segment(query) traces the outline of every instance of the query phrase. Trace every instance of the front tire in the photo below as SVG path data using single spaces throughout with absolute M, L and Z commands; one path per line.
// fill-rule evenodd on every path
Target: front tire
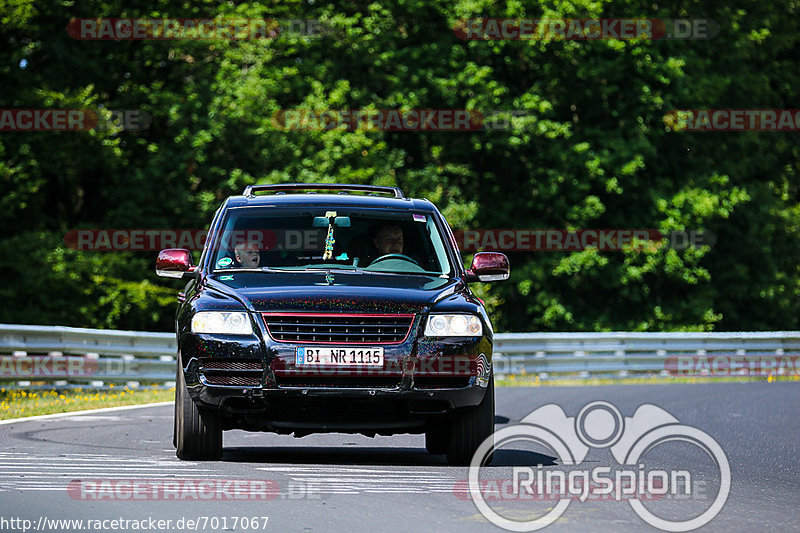
M 182 370 L 180 362 L 180 355 L 178 354 L 176 366 L 175 392 L 173 424 L 173 447 L 177 449 L 178 422 L 179 418 L 178 408 L 179 402 L 179 387 L 180 381 L 179 374 L 182 373 Z
M 446 454 L 448 447 L 448 441 L 449 437 L 448 430 L 450 428 L 446 427 L 427 430 L 425 434 L 425 446 L 427 451 L 432 454 Z
M 450 437 L 447 449 L 447 461 L 452 465 L 469 465 L 475 452 L 482 442 L 493 434 L 494 429 L 495 404 L 493 374 L 490 378 L 484 398 L 478 406 L 462 409 L 456 413 L 451 423 Z M 482 463 L 487 464 L 492 461 L 493 454 L 489 454 Z
M 176 384 L 176 394 L 175 409 L 176 413 L 175 428 L 176 456 L 183 460 L 219 460 L 222 455 L 222 431 L 218 414 L 213 411 L 199 408 L 194 402 L 189 395 L 179 357 Z

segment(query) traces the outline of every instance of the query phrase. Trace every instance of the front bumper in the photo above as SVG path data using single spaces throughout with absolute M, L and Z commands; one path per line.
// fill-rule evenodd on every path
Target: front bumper
M 181 339 L 181 356 L 184 374 L 190 396 L 200 406 L 219 411 L 223 416 L 223 427 L 290 433 L 300 435 L 317 432 L 353 432 L 371 435 L 422 431 L 461 408 L 479 405 L 486 392 L 486 376 L 491 374 L 491 339 L 486 336 L 459 338 L 417 338 L 414 334 L 401 344 L 384 346 L 384 367 L 367 373 L 338 369 L 317 369 L 310 371 L 293 366 L 298 344 L 274 342 L 268 335 L 244 339 L 227 336 L 186 334 Z M 220 381 L 215 373 L 207 371 L 208 362 L 259 361 L 261 370 L 233 371 L 237 376 L 249 376 L 250 380 L 230 379 Z
M 460 389 L 438 390 L 379 389 L 272 389 L 256 388 L 235 390 L 199 385 L 190 392 L 199 404 L 216 409 L 223 415 L 224 429 L 235 428 L 282 433 L 293 433 L 297 436 L 319 432 L 343 432 L 386 435 L 405 432 L 422 432 L 434 422 L 448 417 L 455 409 L 479 404 L 487 389 L 474 384 Z

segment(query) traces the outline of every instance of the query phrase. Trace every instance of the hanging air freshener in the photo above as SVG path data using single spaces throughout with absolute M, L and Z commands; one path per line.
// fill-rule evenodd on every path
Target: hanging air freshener
M 327 260 L 333 258 L 333 249 L 335 241 L 334 234 L 334 225 L 335 219 L 337 215 L 336 211 L 327 211 L 325 216 L 329 221 L 328 231 L 325 243 L 325 248 L 323 256 L 323 260 Z

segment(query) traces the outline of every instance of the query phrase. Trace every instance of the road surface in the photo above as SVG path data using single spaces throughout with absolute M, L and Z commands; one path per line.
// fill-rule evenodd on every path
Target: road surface
M 57 531 L 159 530 L 313 532 L 444 532 L 503 531 L 480 514 L 465 490 L 468 468 L 447 466 L 443 457 L 426 453 L 421 435 L 370 438 L 339 434 L 294 437 L 238 431 L 226 432 L 224 458 L 219 462 L 180 462 L 172 446 L 172 406 L 159 406 L 0 425 L 0 531 L 40 530 Z M 731 469 L 731 492 L 720 513 L 703 529 L 715 531 L 797 531 L 800 488 L 796 466 L 800 451 L 800 388 L 794 383 L 713 383 L 579 387 L 497 388 L 496 429 L 512 426 L 538 407 L 555 402 L 570 416 L 576 416 L 583 406 L 598 399 L 610 402 L 627 418 L 642 404 L 653 404 L 669 412 L 682 423 L 708 433 L 723 448 Z M 543 531 L 657 531 L 636 514 L 628 502 L 591 499 L 571 502 L 559 519 Z M 691 471 L 696 479 L 710 479 L 704 493 L 689 501 L 654 502 L 653 513 L 660 509 L 671 519 L 707 508 L 716 493 L 717 470 L 707 455 L 665 445 L 660 453 L 654 452 L 654 464 Z M 542 464 L 544 469 L 559 467 L 551 450 L 511 446 L 497 450 L 493 464 L 481 472 L 481 479 L 512 479 L 513 468 Z M 549 510 L 550 504 L 508 501 L 490 491 L 484 495 L 494 511 L 516 520 L 531 519 Z M 590 467 L 618 465 L 607 449 L 593 449 L 584 463 Z M 53 522 L 74 519 L 82 523 Z

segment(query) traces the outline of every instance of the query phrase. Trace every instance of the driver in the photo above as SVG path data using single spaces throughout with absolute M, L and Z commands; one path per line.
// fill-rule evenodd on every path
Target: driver
M 376 232 L 372 241 L 378 253 L 378 257 L 389 254 L 403 254 L 404 242 L 404 236 L 402 228 L 397 224 L 389 223 L 380 226 Z

